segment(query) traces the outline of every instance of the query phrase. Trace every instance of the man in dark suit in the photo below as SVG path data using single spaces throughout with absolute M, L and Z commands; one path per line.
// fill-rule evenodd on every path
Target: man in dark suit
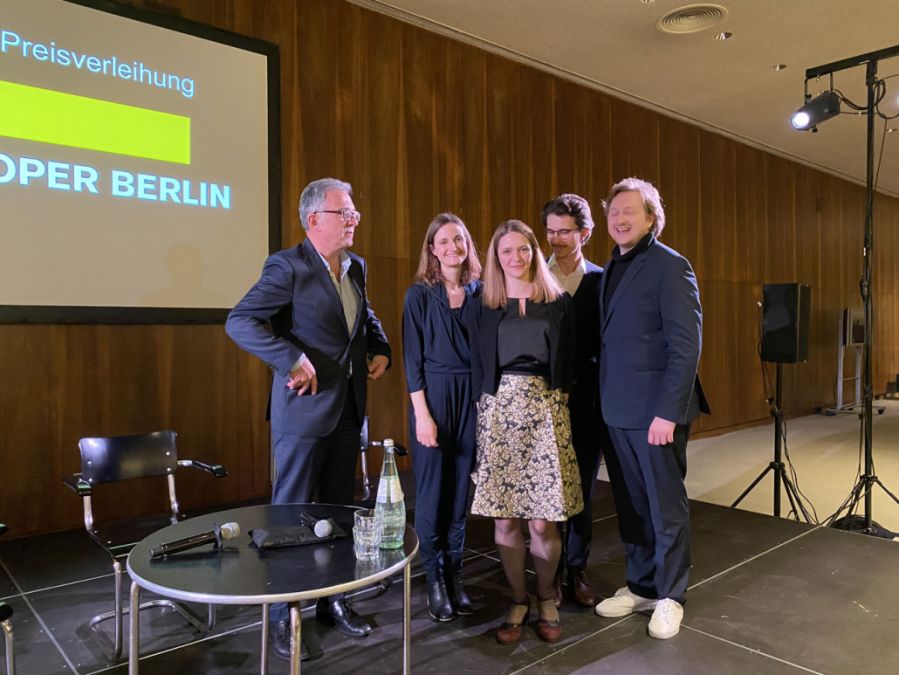
M 646 181 L 630 177 L 616 184 L 604 204 L 609 234 L 617 244 L 605 269 L 600 292 L 600 317 L 602 340 L 600 371 L 602 411 L 612 437 L 612 450 L 606 456 L 625 549 L 627 585 L 596 606 L 597 615 L 617 618 L 637 611 L 654 610 L 647 630 L 652 637 L 666 640 L 679 632 L 690 564 L 688 499 L 683 480 L 686 474 L 686 448 L 691 421 L 701 412 L 709 412 L 697 375 L 701 346 L 702 313 L 696 279 L 688 260 L 657 240 L 666 222 L 658 190 Z
M 225 330 L 240 347 L 266 362 L 274 372 L 270 402 L 274 472 L 272 504 L 317 501 L 336 504 L 350 504 L 354 501 L 355 475 L 360 435 L 366 402 L 366 379 L 378 379 L 389 366 L 391 351 L 380 323 L 368 303 L 366 291 L 366 263 L 361 257 L 349 253 L 361 216 L 353 204 L 350 184 L 329 177 L 309 183 L 301 195 L 298 212 L 307 237 L 301 245 L 275 253 L 266 261 L 260 278 L 228 316 Z M 352 636 L 366 636 L 372 629 L 347 604 L 342 595 L 318 600 L 316 618 Z M 271 639 L 278 657 L 290 659 L 290 628 L 286 605 L 272 605 L 271 617 L 276 623 Z
M 549 269 L 573 299 L 576 336 L 575 377 L 569 401 L 573 444 L 578 462 L 585 509 L 568 520 L 563 554 L 555 585 L 557 604 L 561 603 L 562 565 L 567 569 L 569 595 L 578 604 L 592 608 L 596 603 L 596 596 L 585 574 L 592 536 L 592 512 L 590 506 L 597 475 L 602 449 L 610 444 L 608 432 L 600 411 L 598 381 L 599 337 L 599 291 L 603 268 L 585 260 L 582 249 L 592 234 L 594 224 L 589 203 L 581 196 L 574 194 L 562 194 L 548 202 L 543 208 L 542 219 L 548 242 L 553 251 L 548 263 Z

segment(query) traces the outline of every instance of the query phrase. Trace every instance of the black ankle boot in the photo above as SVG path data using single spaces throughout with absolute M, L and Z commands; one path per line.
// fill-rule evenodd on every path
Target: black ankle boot
M 428 611 L 430 616 L 434 621 L 441 622 L 447 622 L 453 620 L 455 617 L 452 606 L 449 599 L 444 581 L 438 580 L 439 581 L 428 582 Z
M 446 582 L 449 598 L 453 608 L 457 614 L 465 616 L 473 614 L 474 610 L 472 602 L 464 587 L 462 570 L 457 570 L 447 577 Z

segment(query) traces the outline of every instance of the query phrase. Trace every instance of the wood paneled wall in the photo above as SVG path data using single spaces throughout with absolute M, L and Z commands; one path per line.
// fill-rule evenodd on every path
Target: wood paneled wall
M 610 251 L 599 204 L 614 180 L 636 174 L 658 183 L 668 207 L 668 224 L 662 239 L 693 261 L 701 289 L 705 320 L 701 373 L 714 413 L 696 425 L 699 432 L 715 432 L 768 418 L 757 348 L 762 284 L 799 281 L 813 286 L 809 363 L 785 366 L 785 411 L 793 415 L 834 403 L 838 317 L 842 306 L 859 304 L 864 196 L 862 188 L 550 75 L 337 0 L 230 0 L 226 1 L 131 0 L 135 4 L 277 43 L 281 51 L 284 246 L 301 241 L 295 210 L 299 192 L 308 181 L 328 174 L 352 181 L 363 218 L 355 249 L 370 260 L 370 296 L 398 353 L 391 371 L 370 388 L 373 435 L 406 438 L 406 402 L 399 336 L 402 298 L 414 270 L 425 226 L 436 212 L 449 209 L 463 216 L 482 248 L 499 221 L 515 216 L 539 227 L 539 207 L 560 190 L 582 193 L 593 203 L 599 228 L 587 248 L 590 259 L 602 264 Z M 60 484 L 61 475 L 78 469 L 78 438 L 172 427 L 180 433 L 181 454 L 222 462 L 231 473 L 220 482 L 198 476 L 184 482 L 181 499 L 187 507 L 261 496 L 269 491 L 269 435 L 263 417 L 269 376 L 266 366 L 236 349 L 219 326 L 43 326 L 0 325 L 0 417 L 3 487 L 0 493 L 0 518 L 18 535 L 80 526 L 80 502 Z M 879 195 L 876 204 L 874 386 L 880 392 L 899 369 L 899 202 Z M 124 516 L 159 507 L 148 487 L 128 487 L 98 505 L 98 514 L 113 506 Z

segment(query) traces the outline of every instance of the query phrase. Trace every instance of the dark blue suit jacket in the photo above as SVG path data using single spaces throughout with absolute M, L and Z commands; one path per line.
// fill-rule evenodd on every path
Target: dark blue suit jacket
M 261 277 L 229 314 L 225 328 L 230 337 L 243 349 L 265 361 L 274 372 L 270 403 L 272 430 L 305 436 L 322 437 L 333 431 L 339 419 L 347 389 L 351 384 L 359 415 L 364 414 L 366 401 L 367 359 L 378 354 L 390 357 L 391 351 L 380 323 L 368 303 L 366 291 L 366 267 L 363 258 L 349 252 L 351 263 L 348 273 L 359 295 L 358 311 L 353 329 L 348 331 L 340 299 L 323 261 L 308 238 L 300 246 L 275 253 L 266 260 Z M 286 386 L 290 370 L 304 353 L 310 360 L 317 373 L 318 393 L 299 396 Z M 352 362 L 352 378 L 347 377 Z
M 688 261 L 674 250 L 653 239 L 648 248 L 633 259 L 606 306 L 604 299 L 608 275 L 604 273 L 600 293 L 600 319 L 602 342 L 600 361 L 600 386 L 603 417 L 609 426 L 633 429 L 649 428 L 654 416 L 686 425 L 702 412 L 710 412 L 696 374 L 701 350 L 702 314 L 696 277 Z
M 600 351 L 599 300 L 603 268 L 585 260 L 586 271 L 572 298 L 573 302 L 576 331 L 575 376 L 575 386 L 581 385 L 597 389 L 596 382 Z

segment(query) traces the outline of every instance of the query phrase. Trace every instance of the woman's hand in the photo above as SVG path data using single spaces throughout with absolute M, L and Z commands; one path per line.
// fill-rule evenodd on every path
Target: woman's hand
M 437 441 L 437 426 L 430 414 L 422 416 L 416 416 L 416 438 L 419 443 L 426 447 L 439 447 Z
M 414 392 L 410 392 L 410 397 L 412 402 L 415 420 L 415 430 L 416 440 L 422 445 L 426 447 L 438 447 L 437 438 L 437 426 L 429 410 L 424 390 L 419 390 Z

